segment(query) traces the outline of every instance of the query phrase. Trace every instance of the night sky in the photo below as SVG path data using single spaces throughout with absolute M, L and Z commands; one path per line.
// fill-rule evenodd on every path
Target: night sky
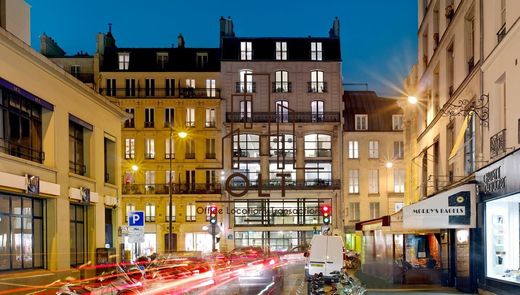
M 117 45 L 121 47 L 170 47 L 177 44 L 177 35 L 182 32 L 188 47 L 219 47 L 219 17 L 232 17 L 236 35 L 242 37 L 287 37 L 326 36 L 336 15 L 340 20 L 344 83 L 368 83 L 368 87 L 383 96 L 400 95 L 394 87 L 401 88 L 402 81 L 417 58 L 417 0 L 325 0 L 321 1 L 299 0 L 264 0 L 260 1 L 212 0 L 150 0 L 146 1 L 130 0 L 26 0 L 31 6 L 32 46 L 39 51 L 39 36 L 44 32 L 55 40 L 70 56 L 81 50 L 93 54 L 95 50 L 95 37 L 98 32 L 108 32 L 108 23 L 112 23 Z

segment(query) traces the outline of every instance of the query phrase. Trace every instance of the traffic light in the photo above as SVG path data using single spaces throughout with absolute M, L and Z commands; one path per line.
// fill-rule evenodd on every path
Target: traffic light
M 321 210 L 323 218 L 323 224 L 325 225 L 329 225 L 331 220 L 330 214 L 331 210 L 330 206 L 328 205 L 323 205 L 321 208 Z
M 218 210 L 216 206 L 215 205 L 211 205 L 213 206 L 210 206 L 210 224 L 214 225 L 215 224 L 217 223 L 217 214 Z

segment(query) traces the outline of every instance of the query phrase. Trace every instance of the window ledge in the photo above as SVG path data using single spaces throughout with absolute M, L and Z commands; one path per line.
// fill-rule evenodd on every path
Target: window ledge
M 106 182 L 105 181 L 104 186 L 114 189 L 118 189 L 118 186 L 117 185 Z
M 371 197 L 379 197 L 380 195 L 380 193 L 369 193 L 368 196 Z
M 84 176 L 70 172 L 68 174 L 70 178 L 74 178 L 85 181 L 89 182 L 93 184 L 97 183 L 96 182 L 96 180 L 92 178 L 85 176 Z

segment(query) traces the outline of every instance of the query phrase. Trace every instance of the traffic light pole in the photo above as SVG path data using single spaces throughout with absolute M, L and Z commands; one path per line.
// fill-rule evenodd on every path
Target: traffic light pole
M 215 252 L 216 250 L 216 243 L 215 239 L 216 233 L 216 225 L 214 222 L 212 225 L 211 223 L 212 230 L 211 228 L 212 235 L 211 233 L 212 237 L 212 252 Z

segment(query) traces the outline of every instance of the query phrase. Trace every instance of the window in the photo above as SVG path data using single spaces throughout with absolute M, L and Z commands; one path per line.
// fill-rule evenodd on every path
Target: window
M 213 108 L 206 108 L 206 118 L 205 127 L 208 128 L 212 128 L 216 127 L 216 110 Z
M 207 189 L 212 189 L 213 187 L 213 185 L 217 184 L 217 175 L 215 170 L 206 170 L 206 185 Z
M 116 90 L 117 92 L 116 83 L 116 79 L 106 79 L 106 95 L 109 96 L 116 96 Z
M 155 152 L 154 139 L 150 138 L 147 138 L 145 141 L 145 149 L 146 147 L 145 158 L 148 159 L 154 159 L 155 157 Z
M 310 135 L 305 135 L 304 140 L 305 157 L 332 157 L 331 140 L 331 136 L 324 134 L 308 134 Z
M 69 226 L 70 230 L 70 266 L 76 266 L 84 264 L 88 250 L 86 244 L 87 240 L 86 233 L 86 217 L 85 210 L 84 206 L 71 204 L 69 208 L 70 208 L 70 222 Z
M 241 58 L 239 59 L 244 60 L 252 60 L 252 42 L 240 42 Z
M 468 74 L 473 70 L 475 63 L 475 27 L 474 6 L 468 14 L 465 19 L 465 42 L 467 45 L 465 46 L 466 56 L 466 60 L 468 64 Z
M 349 159 L 358 159 L 359 157 L 359 142 L 357 141 L 349 141 Z
M 129 66 L 129 56 L 130 54 L 126 52 L 122 52 L 118 54 L 119 66 L 119 70 L 128 70 Z
M 165 67 L 168 63 L 168 52 L 157 52 L 157 63 L 160 69 L 164 69 Z
M 255 87 L 253 81 L 253 74 L 252 70 L 244 69 L 243 69 L 239 71 L 239 77 L 240 81 L 237 86 L 236 92 L 239 93 L 245 93 L 243 92 L 251 93 L 255 92 Z
M 501 24 L 500 22 L 501 27 L 506 25 L 506 17 L 507 16 L 506 11 L 506 0 L 500 0 L 500 18 Z
M 275 57 L 276 60 L 287 60 L 287 42 L 276 42 Z
M 0 152 L 9 154 L 16 157 L 40 163 L 43 163 L 44 157 L 43 151 L 42 114 L 43 110 L 41 106 L 22 96 L 20 89 L 13 85 L 10 90 L 0 84 Z
M 169 204 L 165 206 L 166 208 L 165 217 L 165 221 L 168 222 L 170 221 L 170 206 Z M 172 218 L 172 222 L 175 222 L 176 220 L 176 208 L 175 204 L 172 204 L 171 209 L 172 213 L 171 214 Z
M 403 130 L 403 115 L 399 115 L 401 114 L 397 115 L 392 115 L 392 130 Z
M 152 79 L 149 78 L 145 79 L 145 96 L 150 97 L 156 96 L 155 95 L 155 79 Z
M 374 219 L 380 217 L 380 206 L 379 202 L 370 202 L 369 207 L 370 205 L 370 219 Z
M 125 120 L 124 127 L 127 128 L 135 128 L 135 123 L 134 119 L 135 113 L 135 109 L 133 108 L 126 108 L 125 110 L 131 117 L 129 119 Z
M 242 134 L 238 135 L 233 135 L 233 157 L 260 157 L 260 138 L 258 135 L 250 134 Z
M 125 79 L 125 95 L 128 97 L 135 97 L 136 95 L 136 80 L 134 79 Z
M 294 185 L 296 180 L 296 171 L 293 166 L 294 162 L 293 161 L 279 162 L 272 162 L 272 160 L 269 164 L 269 177 L 270 183 L 276 186 L 277 185 L 281 184 L 281 176 L 276 175 L 280 173 L 289 174 L 288 176 L 285 176 L 286 185 Z M 316 175 L 307 175 L 306 184 L 312 184 L 317 183 L 317 179 L 321 179 Z M 322 174 L 321 177 L 325 177 L 325 174 Z M 325 181 L 325 179 L 322 180 Z
M 252 102 L 250 101 L 240 101 L 240 121 L 245 122 L 251 122 L 252 118 Z
M 195 109 L 193 108 L 187 108 L 186 111 L 186 127 L 195 127 Z
M 216 152 L 215 150 L 216 140 L 212 138 L 212 139 L 207 138 L 206 141 L 206 159 L 216 159 Z
M 402 141 L 394 141 L 394 159 L 403 159 L 404 157 L 404 142 Z
M 196 206 L 197 205 L 189 203 L 191 204 L 187 204 L 186 209 L 186 221 L 189 222 L 195 222 L 196 220 Z
M 175 96 L 175 79 L 165 79 L 165 95 L 166 97 Z
M 80 76 L 80 66 L 78 65 L 73 65 L 71 66 L 70 67 L 70 71 L 71 75 L 77 78 L 81 77 Z
M 239 170 L 236 172 L 239 172 L 247 176 L 247 177 L 250 181 L 251 185 L 257 185 L 258 175 L 260 172 L 260 163 L 259 161 L 255 162 L 245 162 L 241 161 L 238 166 L 233 168 Z M 244 186 L 245 184 L 241 178 L 237 178 L 233 180 L 233 186 Z M 235 167 L 237 163 L 235 161 L 234 165 Z
M 208 63 L 208 53 L 206 52 L 197 52 L 196 55 L 196 64 L 197 68 L 201 69 L 205 68 Z
M 104 139 L 104 162 L 105 182 L 108 183 L 115 184 L 116 169 L 115 164 L 116 166 L 116 143 L 112 140 L 106 137 Z
M 105 245 L 109 244 L 109 247 L 115 247 L 114 240 L 114 217 L 113 219 L 114 213 L 113 214 L 114 209 L 110 208 L 105 208 Z
M 332 163 L 328 161 L 326 162 L 305 162 L 305 184 L 311 186 L 315 185 L 322 186 L 331 186 L 332 174 L 331 169 Z
M 394 212 L 398 212 L 399 211 L 404 207 L 404 203 L 402 202 L 398 202 L 394 203 Z
M 349 193 L 354 194 L 358 194 L 359 192 L 359 170 L 357 169 L 350 169 L 349 172 Z
M 195 159 L 195 141 L 192 139 L 189 139 L 185 140 L 186 143 L 185 152 L 186 150 L 185 159 Z
M 464 166 L 466 175 L 473 173 L 475 170 L 476 142 L 475 138 L 476 126 L 476 116 L 474 112 L 467 116 L 469 116 L 467 127 L 465 131 L 464 140 Z
M 405 173 L 404 169 L 394 169 L 394 192 L 399 193 L 404 193 L 404 189 Z
M 368 115 L 364 114 L 356 114 L 355 117 L 355 130 L 368 130 Z
M 207 97 L 216 97 L 216 80 L 214 79 L 207 79 L 206 82 L 206 93 Z
M 81 175 L 86 175 L 85 155 L 84 136 L 84 127 L 74 122 L 69 121 L 69 172 Z
M 164 111 L 165 116 L 164 119 L 164 127 L 173 127 L 174 125 L 174 108 L 165 108 Z
M 127 203 L 126 206 L 126 213 L 125 220 L 128 221 L 128 218 L 130 214 L 130 212 L 132 212 L 136 211 L 135 205 L 131 203 Z
M 378 194 L 379 192 L 379 170 L 377 169 L 369 169 L 368 172 L 368 178 L 369 188 L 368 190 L 369 194 Z
M 379 158 L 379 141 L 375 140 L 370 140 L 369 143 L 369 158 L 375 159 Z
M 352 221 L 359 221 L 360 219 L 360 204 L 359 202 L 349 203 L 350 215 L 349 220 Z
M 147 128 L 152 128 L 154 127 L 155 115 L 155 109 L 153 108 L 145 108 L 145 118 L 144 127 Z
M 175 158 L 174 149 L 174 143 L 173 139 L 169 137 L 165 139 L 165 159 L 173 159 Z
M 453 40 L 448 47 L 447 52 L 447 78 L 448 94 L 450 98 L 453 95 L 454 91 L 454 68 L 455 58 Z
M 195 79 L 186 79 L 186 88 L 196 88 Z
M 288 122 L 289 120 L 289 112 L 288 108 L 289 106 L 289 102 L 285 100 L 275 101 L 275 108 L 276 118 L 277 122 Z
M 311 42 L 311 60 L 317 61 L 321 61 L 322 59 L 322 42 Z
M 147 193 L 152 193 L 155 188 L 155 171 L 145 171 L 145 188 Z
M 324 121 L 324 102 L 320 100 L 315 100 L 311 102 L 311 108 L 312 122 L 320 122 Z
M 165 182 L 168 186 L 170 182 L 171 181 L 172 185 L 175 181 L 175 171 L 167 170 L 165 172 Z
M 133 138 L 126 138 L 125 141 L 125 159 L 134 159 L 135 157 L 135 139 Z
M 311 82 L 309 82 L 308 92 L 313 93 L 322 93 L 327 92 L 326 85 L 324 81 L 324 72 L 320 70 L 314 70 L 310 72 L 311 76 Z
M 285 93 L 290 92 L 289 84 L 288 79 L 288 72 L 284 70 L 280 70 L 275 72 L 275 79 L 273 92 L 281 93 Z
M 155 209 L 156 209 L 154 204 L 152 203 L 147 203 L 145 206 L 145 221 L 148 222 L 155 222 Z
M 35 199 L 4 194 L 0 194 L 0 237 L 2 237 L 0 248 L 0 254 L 2 258 L 0 261 L 0 270 L 15 270 L 39 268 L 43 268 L 45 253 L 44 246 L 45 237 L 43 217 L 45 202 L 43 199 Z
M 284 134 L 277 136 L 270 136 L 270 157 L 276 156 L 280 156 L 281 157 L 285 155 L 286 158 L 294 158 L 294 136 L 291 134 Z

